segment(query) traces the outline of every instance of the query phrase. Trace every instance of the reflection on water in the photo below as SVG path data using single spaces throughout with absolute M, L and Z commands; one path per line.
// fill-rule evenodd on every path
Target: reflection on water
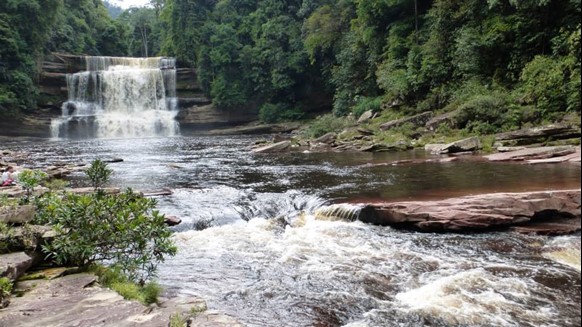
M 425 157 L 423 152 L 388 154 L 309 154 L 297 153 L 270 155 L 250 153 L 248 146 L 254 138 L 193 137 L 187 138 L 82 141 L 76 142 L 13 141 L 5 147 L 32 151 L 28 166 L 39 166 L 58 161 L 87 162 L 96 158 L 122 157 L 125 162 L 109 165 L 115 170 L 113 184 L 141 189 L 172 188 L 174 195 L 158 198 L 161 212 L 181 217 L 185 223 L 175 228 L 180 253 L 160 266 L 160 281 L 171 293 L 200 295 L 208 299 L 209 307 L 227 312 L 250 326 L 580 326 L 580 235 L 555 238 L 497 233 L 469 235 L 411 233 L 354 222 L 350 214 L 352 207 L 340 203 L 372 200 L 434 198 L 497 191 L 517 191 L 580 187 L 580 167 L 575 165 L 535 166 L 478 162 L 459 162 L 442 164 L 376 165 L 396 160 Z

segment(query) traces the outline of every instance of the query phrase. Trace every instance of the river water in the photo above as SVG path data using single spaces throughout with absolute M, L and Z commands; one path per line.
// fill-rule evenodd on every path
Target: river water
M 220 310 L 252 326 L 581 326 L 580 234 L 560 237 L 526 236 L 503 232 L 476 234 L 441 234 L 409 232 L 352 221 L 358 202 L 378 200 L 427 199 L 491 192 L 579 188 L 581 178 L 580 165 L 543 165 L 495 164 L 477 161 L 391 165 L 386 163 L 396 160 L 425 158 L 422 152 L 371 154 L 324 153 L 254 154 L 248 150 L 255 137 L 176 137 L 167 138 L 67 141 L 20 140 L 6 142 L 2 148 L 31 152 L 28 167 L 43 166 L 55 162 L 89 162 L 94 159 L 123 158 L 123 162 L 109 165 L 114 169 L 112 185 L 142 189 L 170 188 L 174 195 L 158 198 L 160 211 L 182 218 L 183 223 L 175 228 L 179 253 L 159 267 L 159 281 L 171 294 L 203 296 L 210 308 Z M 330 206 L 339 207 L 339 218 L 317 213 Z M 81 184 L 80 177 L 73 176 L 74 183 Z

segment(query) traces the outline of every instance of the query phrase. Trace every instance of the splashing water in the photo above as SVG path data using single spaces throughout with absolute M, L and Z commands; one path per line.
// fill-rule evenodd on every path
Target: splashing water
M 83 137 L 112 138 L 162 136 L 175 136 L 180 128 L 175 120 L 176 113 L 176 78 L 175 59 L 158 57 L 154 58 L 94 57 L 85 57 L 86 71 L 67 75 L 68 101 L 63 104 L 61 117 L 52 121 L 51 130 L 53 138 L 74 138 Z

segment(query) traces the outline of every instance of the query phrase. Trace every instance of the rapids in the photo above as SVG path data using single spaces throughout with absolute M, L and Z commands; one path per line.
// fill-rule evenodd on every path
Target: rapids
M 114 169 L 112 184 L 139 189 L 171 188 L 174 195 L 158 198 L 160 211 L 184 219 L 174 230 L 179 253 L 160 265 L 159 281 L 171 295 L 196 295 L 207 299 L 209 308 L 223 311 L 252 326 L 581 326 L 580 234 L 560 237 L 526 236 L 503 232 L 472 234 L 439 234 L 410 232 L 368 225 L 355 220 L 360 202 L 377 199 L 431 199 L 486 192 L 539 190 L 580 187 L 580 165 L 534 165 L 496 164 L 481 162 L 432 163 L 397 166 L 373 164 L 427 156 L 422 152 L 371 154 L 253 154 L 248 149 L 254 137 L 174 137 L 170 138 L 100 139 L 75 141 L 13 140 L 3 146 L 9 149 L 30 151 L 29 167 L 48 165 L 57 162 L 88 162 L 96 158 L 122 157 L 124 162 L 109 165 Z M 80 176 L 71 176 L 74 184 L 84 184 Z

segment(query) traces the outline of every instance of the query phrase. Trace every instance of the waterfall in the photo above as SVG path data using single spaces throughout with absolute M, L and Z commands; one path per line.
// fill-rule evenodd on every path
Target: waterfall
M 159 57 L 153 58 L 98 57 L 85 56 L 86 71 L 67 75 L 68 101 L 63 104 L 61 117 L 53 120 L 51 124 L 51 131 L 54 138 L 64 137 L 69 138 L 87 137 L 108 138 L 115 138 L 161 136 L 173 136 L 179 133 L 178 123 L 174 120 L 177 113 L 176 104 L 176 78 L 175 59 Z

